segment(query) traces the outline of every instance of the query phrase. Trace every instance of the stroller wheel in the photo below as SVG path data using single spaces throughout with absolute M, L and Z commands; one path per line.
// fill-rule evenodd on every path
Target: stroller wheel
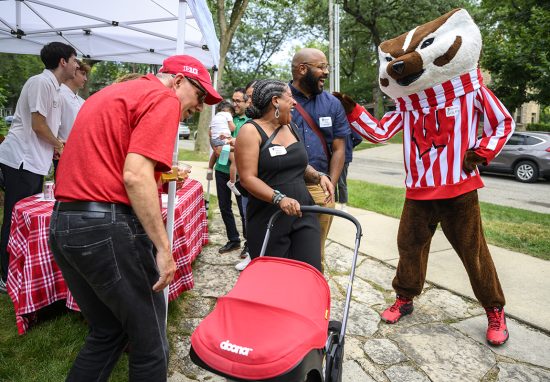
M 329 324 L 328 328 L 329 332 L 334 332 L 338 333 L 340 332 L 342 327 L 342 323 L 339 321 L 330 321 Z
M 332 344 L 328 351 L 326 355 L 325 376 L 325 382 L 342 382 L 342 373 L 344 353 L 344 342 L 343 340 L 341 346 L 336 342 Z
M 306 377 L 305 382 L 323 382 L 321 376 L 317 370 L 312 370 Z

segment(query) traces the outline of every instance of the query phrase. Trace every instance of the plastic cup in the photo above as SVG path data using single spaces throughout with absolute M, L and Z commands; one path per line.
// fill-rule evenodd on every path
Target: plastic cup
M 182 161 L 178 161 L 178 166 L 179 171 L 185 171 L 189 172 L 191 170 L 192 166 Z
M 184 161 L 178 161 L 178 167 L 177 165 L 178 173 L 178 178 L 179 180 L 183 180 L 187 179 L 191 170 L 192 166 L 183 162 Z

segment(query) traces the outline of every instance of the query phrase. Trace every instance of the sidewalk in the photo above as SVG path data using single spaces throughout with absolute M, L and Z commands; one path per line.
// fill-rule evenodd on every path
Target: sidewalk
M 507 300 L 506 313 L 533 326 L 550 333 L 550 304 L 545 303 L 550 286 L 550 262 L 527 255 L 490 245 L 489 247 Z M 369 211 L 349 207 L 348 212 L 360 221 L 363 231 L 360 252 L 377 259 L 393 267 L 397 267 L 398 257 L 397 244 L 396 240 L 399 220 Z M 462 263 L 441 231 L 437 230 L 432 241 L 427 276 L 427 281 L 440 287 L 469 298 L 475 299 Z M 355 229 L 352 223 L 336 218 L 333 223 L 329 235 L 329 239 L 346 247 L 353 248 L 355 239 Z M 193 166 L 192 177 L 202 182 L 206 193 L 206 176 L 207 164 L 203 162 L 190 162 Z M 215 182 L 211 181 L 211 194 L 216 195 Z
M 535 328 L 542 327 L 548 332 L 549 320 L 538 316 L 548 317 L 548 309 L 542 299 L 542 292 L 550 283 L 544 283 L 543 275 L 548 275 L 548 266 L 542 261 L 523 255 L 491 247 L 508 302 L 506 311 L 518 319 L 509 318 L 510 341 L 500 347 L 490 347 L 485 342 L 486 319 L 484 312 L 476 301 L 468 298 L 471 294 L 465 272 L 444 237 L 438 232 L 434 238 L 427 282 L 423 293 L 415 301 L 415 312 L 394 325 L 384 324 L 378 315 L 394 298 L 391 282 L 394 276 L 397 253 L 395 242 L 398 220 L 359 209 L 350 209 L 350 213 L 361 222 L 364 234 L 359 257 L 347 330 L 343 382 L 476 381 L 550 381 L 550 335 Z M 216 298 L 227 293 L 231 289 L 239 275 L 233 266 L 240 261 L 237 250 L 220 256 L 216 250 L 226 242 L 224 227 L 216 205 L 211 204 L 213 218 L 210 224 L 210 245 L 205 248 L 193 265 L 195 288 L 186 294 L 186 307 L 175 322 L 169 322 L 169 336 L 174 344 L 170 359 L 170 382 L 204 381 L 221 382 L 226 380 L 194 366 L 189 358 L 190 334 L 215 305 Z M 354 229 L 351 223 L 334 221 L 326 248 L 325 274 L 331 290 L 331 315 L 333 319 L 341 319 L 351 264 Z M 205 163 L 193 163 L 193 178 L 204 181 L 206 172 Z M 215 194 L 215 185 L 211 181 L 211 191 Z

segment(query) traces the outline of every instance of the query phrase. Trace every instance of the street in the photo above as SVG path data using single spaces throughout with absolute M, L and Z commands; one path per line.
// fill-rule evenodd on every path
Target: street
M 501 175 L 483 174 L 482 178 L 485 184 L 484 188 L 477 190 L 481 201 L 543 213 L 550 213 L 550 181 L 539 180 L 539 182 L 531 184 L 518 182 L 511 176 Z M 404 180 L 405 176 L 402 153 L 402 146 L 398 144 L 388 144 L 373 148 L 354 152 L 353 162 L 349 165 L 348 178 L 397 187 L 404 187 Z

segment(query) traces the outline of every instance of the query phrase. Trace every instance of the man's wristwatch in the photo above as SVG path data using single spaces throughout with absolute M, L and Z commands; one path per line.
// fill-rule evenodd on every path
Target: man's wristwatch
M 318 173 L 319 177 L 319 182 L 320 180 L 320 179 L 322 176 L 326 176 L 329 180 L 329 181 L 333 182 L 332 181 L 331 177 L 327 174 L 319 171 Z

